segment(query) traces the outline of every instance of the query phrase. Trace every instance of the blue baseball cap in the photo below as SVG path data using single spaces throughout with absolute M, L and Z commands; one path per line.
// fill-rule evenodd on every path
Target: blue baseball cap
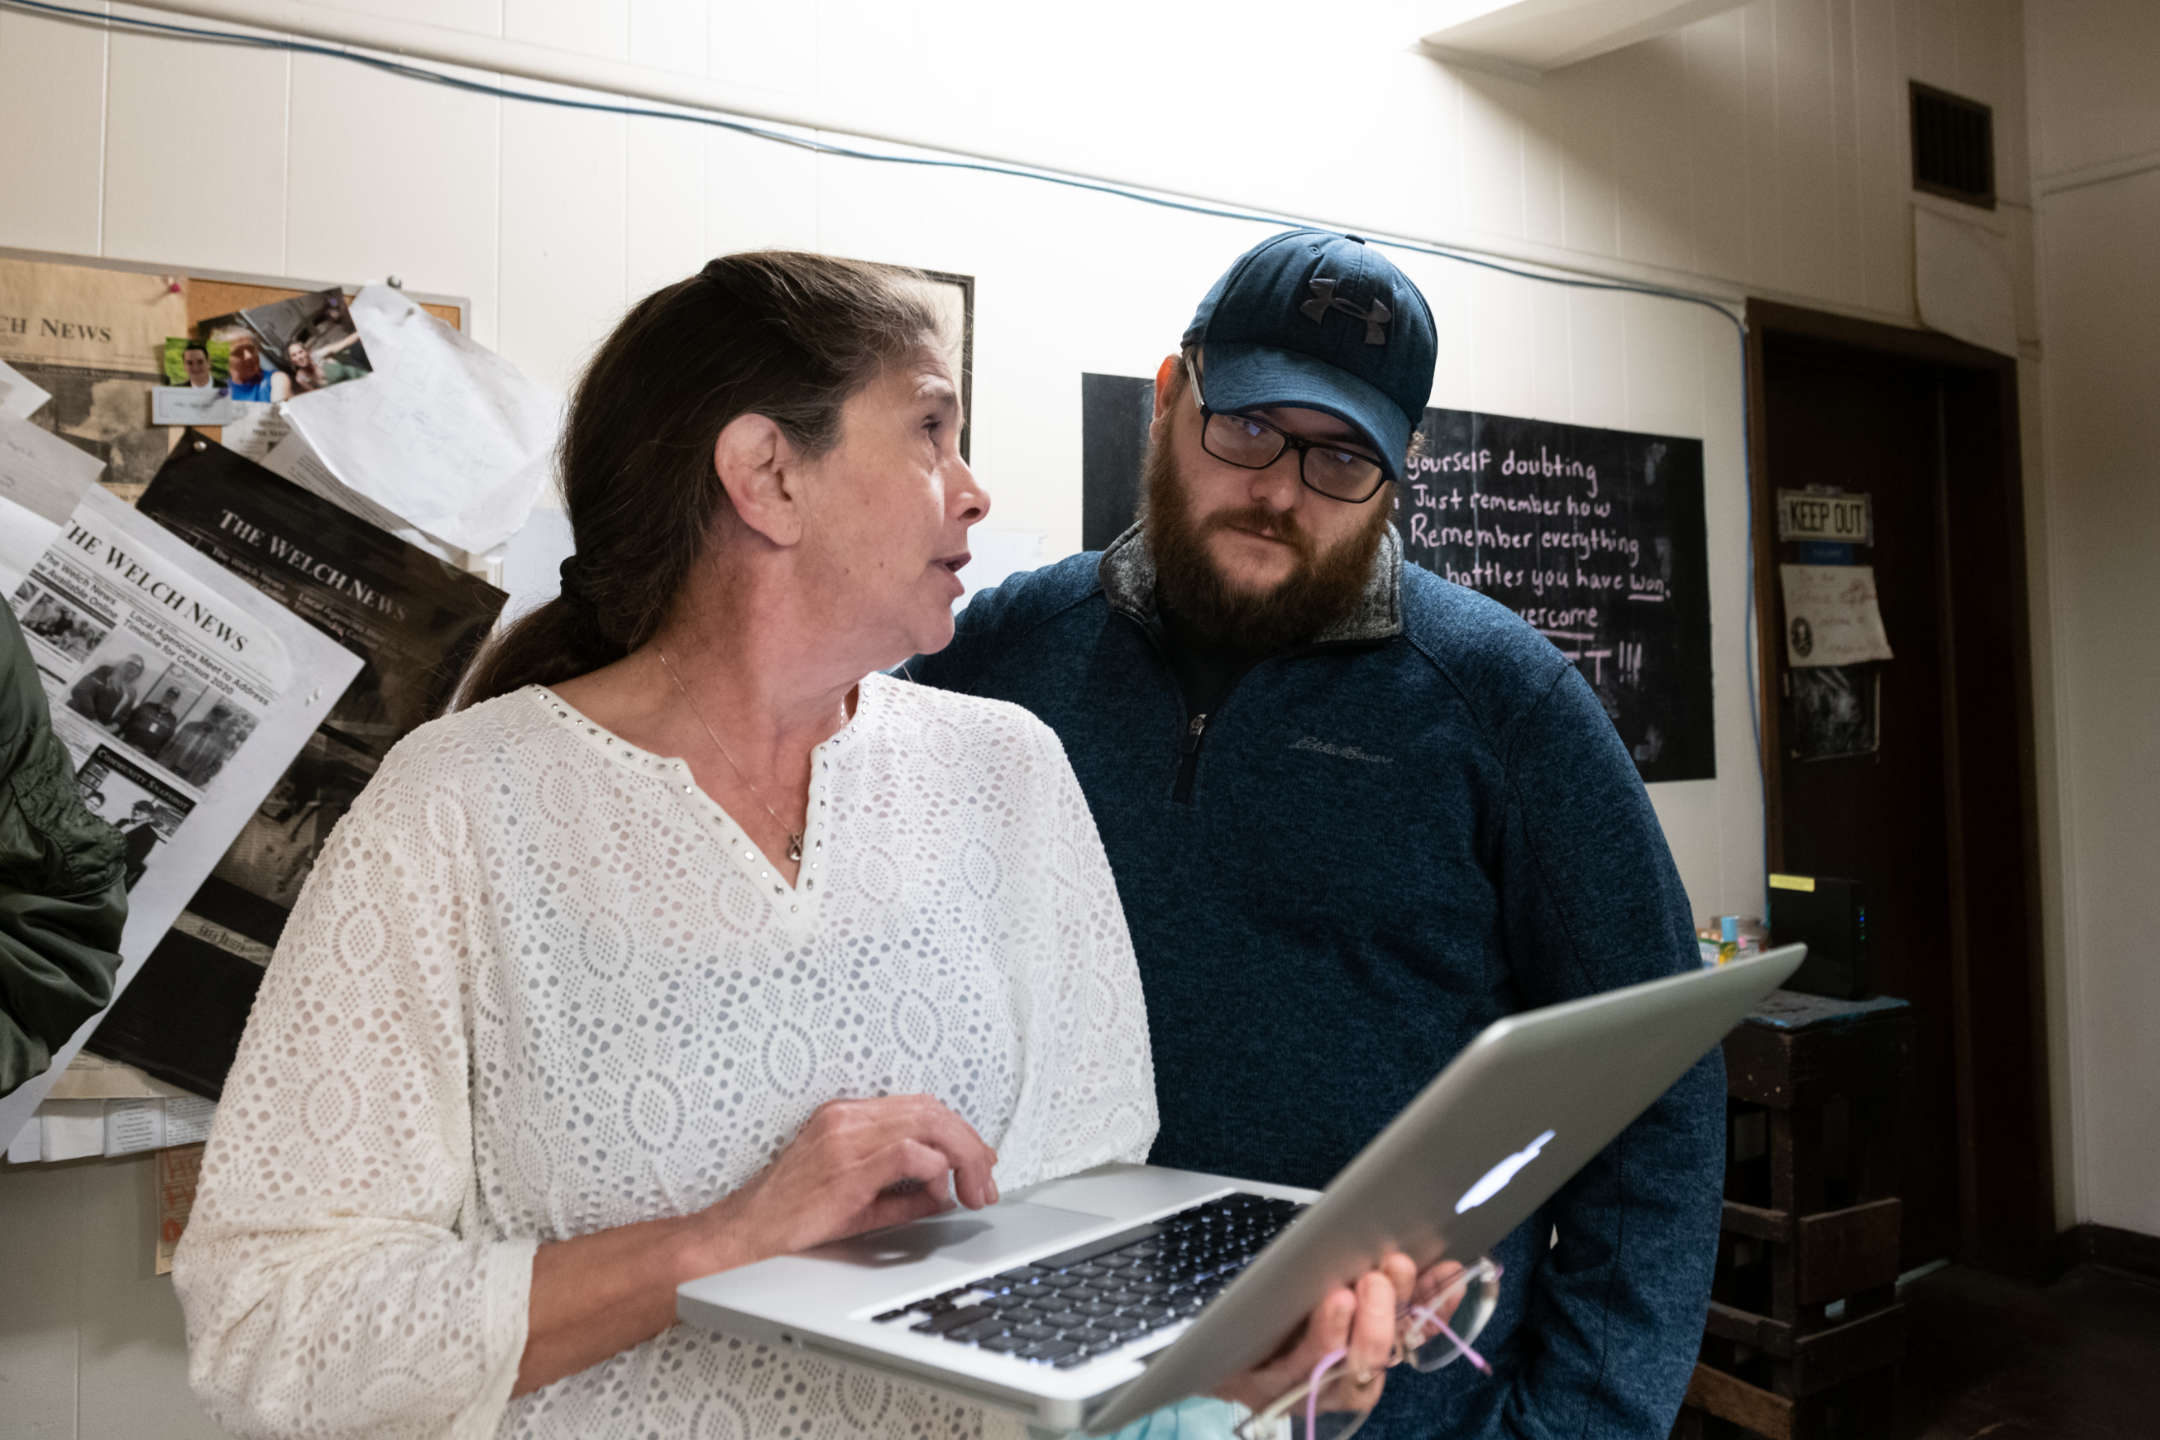
M 1196 311 L 1181 344 L 1202 350 L 1202 389 L 1210 410 L 1236 412 L 1272 406 L 1293 406 L 1324 411 L 1352 425 L 1371 443 L 1393 479 L 1401 481 L 1410 438 L 1430 396 L 1437 351 L 1436 329 L 1429 306 L 1409 278 L 1359 237 L 1312 228 L 1278 233 L 1246 252 L 1217 280 Z

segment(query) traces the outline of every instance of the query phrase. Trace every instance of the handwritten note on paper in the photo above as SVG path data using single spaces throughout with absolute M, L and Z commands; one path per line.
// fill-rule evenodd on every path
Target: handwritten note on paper
M 0 418 L 0 496 L 56 525 L 66 520 L 85 491 L 95 482 L 104 465 L 95 457 L 29 422 Z
M 466 551 L 487 551 L 521 527 L 550 474 L 549 458 L 560 427 L 561 403 L 503 359 L 441 322 L 392 288 L 369 285 L 352 302 L 352 313 L 375 368 L 373 375 L 296 398 L 285 406 L 288 420 L 344 486 L 440 541 Z
M 1878 606 L 1873 566 L 1781 565 L 1788 664 L 1796 668 L 1844 665 L 1893 658 Z
M 239 418 L 238 404 L 217 388 L 185 386 L 157 386 L 152 389 L 152 423 L 160 425 L 219 426 L 231 423 Z

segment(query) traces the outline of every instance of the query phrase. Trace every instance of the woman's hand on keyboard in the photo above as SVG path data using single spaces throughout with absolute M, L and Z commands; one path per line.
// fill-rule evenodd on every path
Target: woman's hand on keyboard
M 996 1203 L 998 1195 L 991 1171 L 998 1157 L 962 1117 L 929 1095 L 829 1101 L 817 1110 L 780 1155 L 756 1176 L 705 1212 L 719 1246 L 736 1265 L 804 1250 L 830 1241 L 940 1213 L 957 1201 L 972 1209 Z

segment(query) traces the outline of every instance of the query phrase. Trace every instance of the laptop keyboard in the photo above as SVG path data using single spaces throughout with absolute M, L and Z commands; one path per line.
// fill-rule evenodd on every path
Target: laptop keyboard
M 876 1321 L 1058 1368 L 1071 1368 L 1194 1315 L 1243 1270 L 1250 1260 L 1306 1206 L 1298 1202 L 1237 1192 L 1211 1200 L 1134 1229 L 1056 1254 L 875 1316 Z

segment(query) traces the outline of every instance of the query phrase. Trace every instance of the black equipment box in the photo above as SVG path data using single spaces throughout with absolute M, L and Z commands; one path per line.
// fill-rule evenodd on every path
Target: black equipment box
M 1849 878 L 1770 875 L 1768 926 L 1773 946 L 1801 942 L 1808 946 L 1807 958 L 1785 988 L 1806 993 L 1845 999 L 1860 999 L 1875 993 L 1875 976 L 1869 947 L 1867 917 L 1863 886 Z

